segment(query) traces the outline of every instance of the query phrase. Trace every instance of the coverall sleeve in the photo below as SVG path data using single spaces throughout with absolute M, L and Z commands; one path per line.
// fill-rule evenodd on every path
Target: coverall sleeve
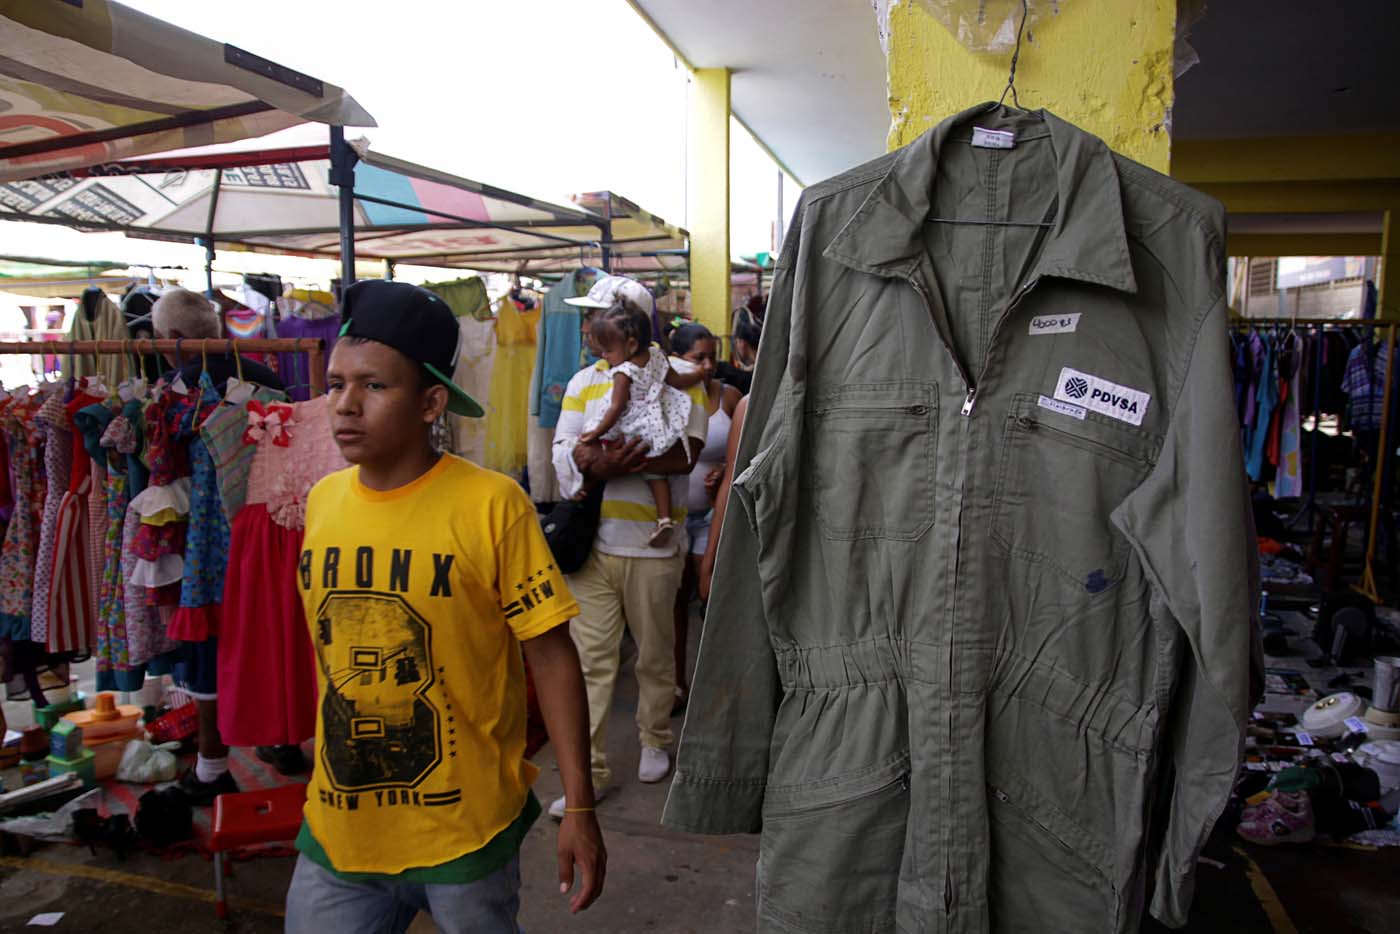
M 1185 636 L 1180 677 L 1166 715 L 1168 725 L 1161 752 L 1161 780 L 1172 782 L 1163 813 L 1153 821 L 1158 851 L 1151 914 L 1170 927 L 1185 925 L 1191 902 L 1198 856 L 1226 803 L 1237 774 L 1251 700 L 1252 651 L 1257 640 L 1258 566 L 1250 501 L 1244 470 L 1239 421 L 1235 413 L 1223 301 L 1217 301 L 1205 316 L 1184 371 L 1158 462 L 1147 479 L 1119 508 L 1114 518 L 1137 550 L 1156 593 L 1156 602 Z
M 719 535 L 714 579 L 674 777 L 661 823 L 671 829 L 712 834 L 759 832 L 769 763 L 769 749 L 781 693 L 760 576 L 760 530 L 745 479 L 758 457 L 771 458 L 787 441 L 792 392 L 789 374 L 794 313 L 794 273 L 799 247 L 802 210 L 800 203 L 782 250 L 768 302 L 746 419 L 743 427 L 723 529 L 711 530 Z

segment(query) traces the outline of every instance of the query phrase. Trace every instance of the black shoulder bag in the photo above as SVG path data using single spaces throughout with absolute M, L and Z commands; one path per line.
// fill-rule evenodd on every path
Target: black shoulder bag
M 581 500 L 566 500 L 559 503 L 541 519 L 542 529 L 560 571 L 569 574 L 576 572 L 585 564 L 592 550 L 598 527 L 605 484 L 599 484 Z

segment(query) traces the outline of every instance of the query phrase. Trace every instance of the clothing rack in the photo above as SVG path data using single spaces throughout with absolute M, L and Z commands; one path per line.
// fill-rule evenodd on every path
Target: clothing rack
M 1371 319 L 1303 319 L 1276 317 L 1272 318 L 1241 318 L 1230 321 L 1232 327 L 1247 328 L 1259 325 L 1269 326 L 1314 327 L 1320 331 L 1327 326 L 1355 328 L 1360 327 L 1383 328 L 1386 332 L 1386 372 L 1382 398 L 1382 415 L 1378 436 L 1362 582 L 1353 588 L 1374 603 L 1381 603 L 1373 569 L 1380 517 L 1393 390 L 1393 368 L 1397 336 L 1397 322 Z M 1320 380 L 1314 379 L 1314 424 L 1310 456 L 1314 461 L 1308 497 L 1303 508 L 1310 509 L 1316 494 L 1316 474 L 1317 418 L 1320 405 Z M 1319 341 L 1317 352 L 1319 357 L 1317 363 L 1320 374 L 1322 345 Z
M 143 353 L 164 354 L 174 353 L 179 358 L 186 356 L 195 359 L 207 354 L 250 353 L 281 353 L 306 352 L 309 358 L 311 395 L 315 397 L 325 393 L 325 342 L 316 338 L 248 339 L 182 339 L 141 339 L 127 340 L 0 342 L 0 355 L 48 355 L 65 356 L 131 354 L 139 356 Z

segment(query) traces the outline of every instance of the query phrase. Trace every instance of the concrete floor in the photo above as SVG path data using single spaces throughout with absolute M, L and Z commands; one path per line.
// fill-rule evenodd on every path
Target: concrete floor
M 754 929 L 753 876 L 757 837 L 690 837 L 663 831 L 658 822 L 669 783 L 647 786 L 636 782 L 635 683 L 625 667 L 609 727 L 608 746 L 620 784 L 599 808 L 609 852 L 608 882 L 603 898 L 584 915 L 569 916 L 566 899 L 557 893 L 554 822 L 542 817 L 523 847 L 522 927 L 532 934 L 593 931 L 602 934 L 736 934 Z M 101 850 L 95 858 L 80 846 L 46 845 L 26 858 L 0 855 L 0 932 L 19 931 L 37 912 L 65 911 L 56 930 L 107 932 L 114 934 L 224 934 L 281 931 L 281 904 L 292 868 L 291 858 L 262 858 L 239 864 L 230 885 L 234 910 L 227 923 L 213 917 L 211 864 L 194 855 L 171 861 L 140 853 L 123 864 Z M 1244 847 L 1230 831 L 1213 837 L 1198 876 L 1198 891 L 1189 930 L 1194 934 L 1320 932 L 1331 934 L 1391 934 L 1400 928 L 1400 848 L 1374 851 L 1340 844 L 1268 848 Z M 537 759 L 543 770 L 535 790 L 546 806 L 561 789 L 547 748 Z M 27 714 L 27 705 L 9 704 L 5 707 L 14 724 Z M 412 931 L 434 931 L 428 918 L 418 919 Z M 1149 923 L 1145 931 L 1165 931 Z

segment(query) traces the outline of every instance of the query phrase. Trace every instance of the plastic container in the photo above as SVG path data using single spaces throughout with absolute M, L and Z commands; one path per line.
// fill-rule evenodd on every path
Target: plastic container
M 97 781 L 95 771 L 95 756 L 89 750 L 83 750 L 81 754 L 77 759 L 70 761 L 60 760 L 51 756 L 46 760 L 50 778 L 66 773 L 73 772 L 79 774 L 85 788 L 95 787 Z
M 1400 789 L 1400 741 L 1383 741 L 1367 742 L 1359 747 L 1353 756 L 1357 763 L 1376 772 L 1379 778 L 1382 796 Z
M 95 765 L 95 776 L 98 781 L 104 781 L 115 776 L 127 744 L 131 741 L 144 739 L 144 731 L 134 728 L 131 732 L 94 741 L 87 741 L 86 748 L 94 755 Z
M 21 786 L 27 787 L 43 781 L 50 777 L 48 764 L 46 760 L 41 759 L 37 761 L 21 761 L 20 766 Z
M 1366 724 L 1369 738 L 1373 740 L 1400 740 L 1400 713 L 1385 711 L 1375 707 L 1370 707 L 1363 718 Z
M 43 687 L 44 696 L 50 706 L 66 704 L 80 695 L 77 676 L 71 676 L 68 683 L 52 687 Z
M 47 706 L 41 707 L 36 705 L 33 707 L 35 722 L 46 730 L 52 730 L 66 714 L 85 709 L 86 696 L 79 692 L 75 697 L 63 703 L 52 703 Z
M 1350 718 L 1362 716 L 1366 707 L 1364 700 L 1349 692 L 1341 692 L 1321 699 L 1305 711 L 1301 718 L 1301 725 L 1304 730 L 1316 737 L 1326 739 L 1341 737 L 1349 731 L 1344 721 Z
M 142 714 L 141 708 L 133 705 L 116 706 L 113 694 L 104 692 L 97 695 L 95 707 L 90 710 L 77 711 L 64 715 L 63 719 L 82 727 L 85 738 L 89 746 L 100 740 L 129 733 L 134 729 Z

